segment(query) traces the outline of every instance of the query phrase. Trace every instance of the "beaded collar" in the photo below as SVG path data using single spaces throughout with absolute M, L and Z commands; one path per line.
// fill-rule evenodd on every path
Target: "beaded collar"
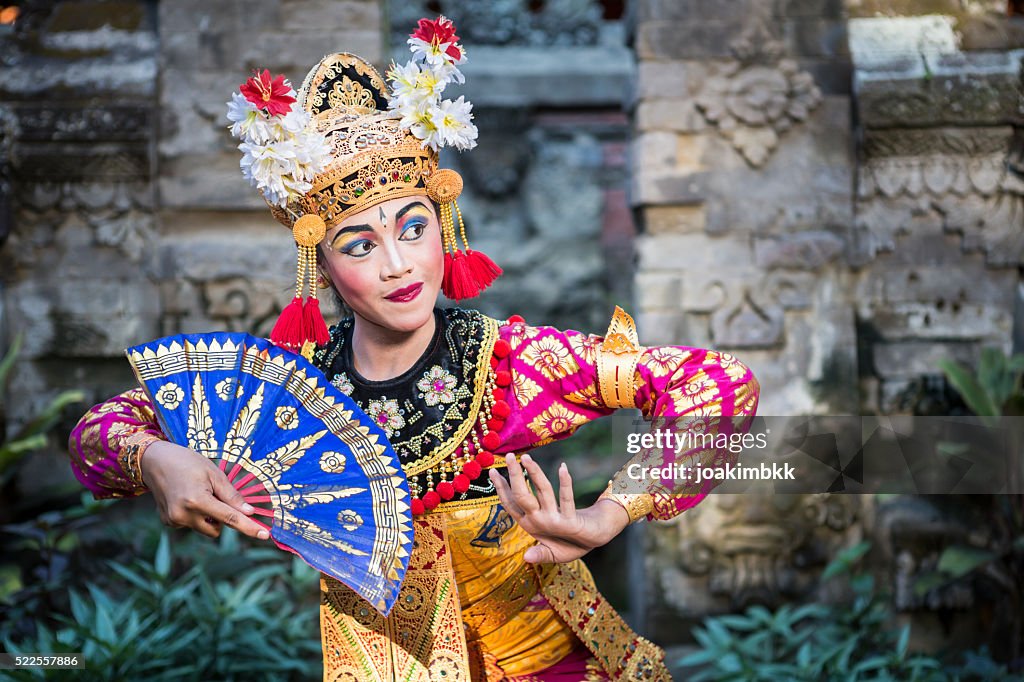
M 409 370 L 397 377 L 383 381 L 371 381 L 361 376 L 353 367 L 351 340 L 353 320 L 349 317 L 330 328 L 330 342 L 314 353 L 313 362 L 337 388 L 348 395 L 384 430 L 408 477 L 415 511 L 425 505 L 428 511 L 444 501 L 446 508 L 460 506 L 454 503 L 492 497 L 497 494 L 483 470 L 494 464 L 494 458 L 483 443 L 494 444 L 497 434 L 488 435 L 488 422 L 493 426 L 494 387 L 495 376 L 491 360 L 497 339 L 498 322 L 476 311 L 454 308 L 435 310 L 435 332 L 425 352 Z

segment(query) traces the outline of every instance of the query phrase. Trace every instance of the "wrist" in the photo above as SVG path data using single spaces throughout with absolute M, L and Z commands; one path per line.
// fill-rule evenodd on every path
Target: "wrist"
M 148 488 L 143 475 L 142 461 L 144 455 L 152 444 L 163 441 L 160 437 L 147 432 L 140 432 L 127 437 L 122 446 L 119 459 L 124 473 L 137 488 Z
M 631 524 L 631 520 L 627 510 L 624 506 L 612 499 L 608 498 L 599 498 L 595 503 L 595 508 L 600 511 L 601 527 L 609 530 L 609 536 L 605 539 L 605 543 L 615 537 Z

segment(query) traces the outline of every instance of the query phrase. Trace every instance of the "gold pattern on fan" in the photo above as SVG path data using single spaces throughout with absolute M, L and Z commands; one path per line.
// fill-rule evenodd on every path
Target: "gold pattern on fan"
M 209 458 L 215 458 L 219 451 L 218 445 L 214 435 L 209 403 L 206 397 L 200 375 L 195 380 L 188 415 L 188 427 L 186 435 L 190 449 Z

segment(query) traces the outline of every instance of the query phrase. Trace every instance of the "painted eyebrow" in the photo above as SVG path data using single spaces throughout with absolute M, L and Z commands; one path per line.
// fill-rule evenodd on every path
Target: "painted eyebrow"
M 332 238 L 330 244 L 333 247 L 338 237 L 344 234 L 367 232 L 375 233 L 372 227 L 364 224 L 345 227 L 340 229 Z M 427 210 L 427 208 L 422 202 L 414 201 L 401 209 L 397 212 L 395 218 L 397 223 L 407 212 L 417 207 Z
M 363 224 L 365 225 L 360 225 L 348 226 L 340 229 L 332 238 L 330 244 L 332 248 L 333 248 L 338 238 L 344 234 L 367 232 L 375 233 L 370 225 Z
M 401 209 L 397 212 L 395 217 L 396 223 L 408 212 L 414 208 L 419 207 L 427 211 L 427 207 L 423 203 L 418 201 L 414 201 Z

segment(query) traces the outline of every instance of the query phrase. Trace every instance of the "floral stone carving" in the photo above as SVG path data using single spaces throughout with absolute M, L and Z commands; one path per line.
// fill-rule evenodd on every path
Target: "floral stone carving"
M 822 100 L 822 95 L 810 74 L 800 70 L 793 60 L 783 59 L 773 66 L 753 64 L 744 67 L 738 62 L 731 63 L 709 77 L 695 104 L 709 124 L 716 126 L 721 135 L 730 141 L 752 167 L 759 168 L 765 164 L 778 144 L 780 136 L 796 124 L 803 122 Z

